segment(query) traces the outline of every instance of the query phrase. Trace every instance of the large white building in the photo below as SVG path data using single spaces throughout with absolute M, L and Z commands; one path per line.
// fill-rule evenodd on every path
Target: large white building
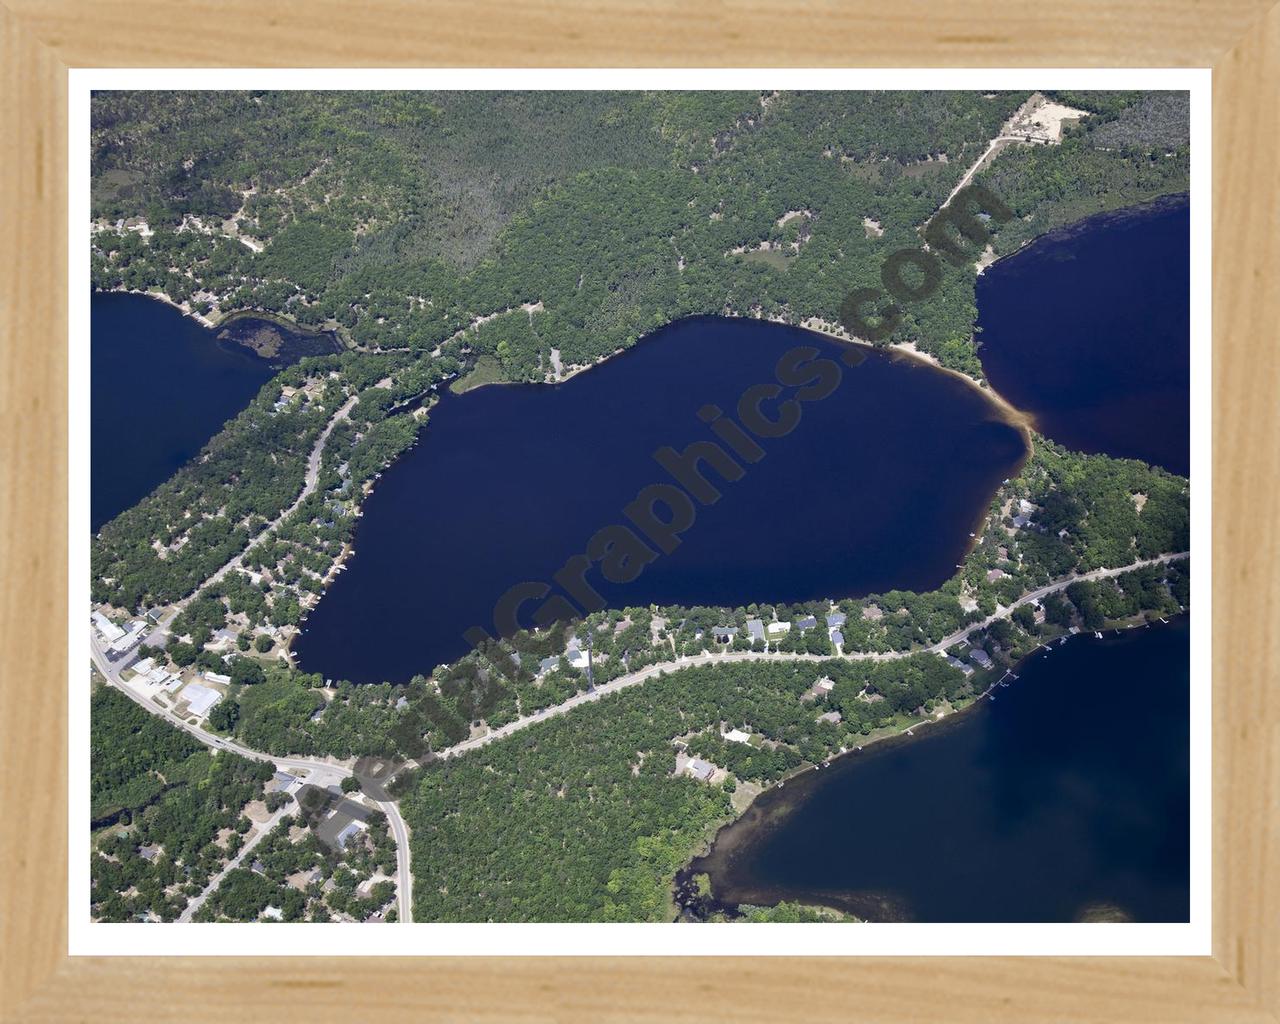
M 191 683 L 181 692 L 181 698 L 187 701 L 189 713 L 202 718 L 221 698 L 221 694 L 197 683 Z

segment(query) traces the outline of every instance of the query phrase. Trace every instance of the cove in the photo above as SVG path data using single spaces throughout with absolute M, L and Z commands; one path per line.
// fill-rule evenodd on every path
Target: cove
M 1043 434 L 1073 450 L 1139 459 L 1185 476 L 1189 471 L 1189 252 L 1189 205 L 1185 194 L 1140 207 L 1099 215 L 1042 236 L 1014 254 L 993 264 L 976 280 L 980 357 L 992 386 L 1015 406 L 1031 414 Z
M 139 501 L 193 457 L 224 424 L 242 410 L 277 369 L 308 354 L 336 350 L 338 343 L 332 335 L 309 335 L 257 317 L 239 317 L 225 327 L 210 330 L 164 302 L 138 294 L 94 293 L 91 298 L 90 370 L 94 400 L 91 404 L 91 527 L 92 532 Z M 271 352 L 271 357 L 257 355 L 251 345 Z
M 708 853 L 682 872 L 685 893 L 692 873 L 708 872 L 717 903 L 771 905 L 785 899 L 832 906 L 868 920 L 943 922 L 1068 922 L 1080 920 L 1187 921 L 1189 913 L 1189 618 L 1185 616 L 1168 624 L 1108 634 L 1100 641 L 1086 635 L 1025 660 L 1014 681 L 948 722 L 838 758 L 828 768 L 804 773 L 760 795 L 740 820 L 722 830 Z
M 546 581 L 599 530 L 624 520 L 622 511 L 646 485 L 671 480 L 652 455 L 664 445 L 682 451 L 693 442 L 715 438 L 697 412 L 709 404 L 732 411 L 747 388 L 772 381 L 780 355 L 804 345 L 837 362 L 846 346 L 814 332 L 757 320 L 697 317 L 666 326 L 627 351 L 561 384 L 489 386 L 439 401 L 418 445 L 385 471 L 365 506 L 348 564 L 307 619 L 293 649 L 302 670 L 354 682 L 406 681 L 468 651 L 463 632 L 476 625 L 493 632 L 493 605 L 510 587 L 528 581 Z M 610 607 L 674 604 L 731 605 L 935 588 L 952 575 L 999 481 L 1016 473 L 1027 453 L 1024 437 L 976 387 L 900 354 L 868 350 L 860 366 L 846 367 L 835 393 L 804 406 L 802 421 L 789 435 L 762 441 L 767 454 L 731 484 L 707 471 L 723 498 L 703 507 L 673 554 L 663 554 L 630 584 L 606 584 L 597 572 L 591 579 Z

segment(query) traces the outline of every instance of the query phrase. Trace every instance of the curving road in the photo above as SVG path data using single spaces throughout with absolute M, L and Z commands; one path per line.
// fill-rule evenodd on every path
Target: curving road
M 273 531 L 305 501 L 316 490 L 324 449 L 330 435 L 339 422 L 346 419 L 358 400 L 358 396 L 353 396 L 335 413 L 318 437 L 309 456 L 304 477 L 304 486 L 293 503 L 265 526 L 246 545 L 244 549 L 206 579 L 186 597 L 174 603 L 161 619 L 159 625 L 165 627 L 193 600 L 206 588 L 222 579 L 225 575 L 243 564 L 243 560 L 256 543 Z
M 782 659 L 820 662 L 834 659 L 883 661 L 898 659 L 921 653 L 943 654 L 947 649 L 1009 615 L 1017 608 L 1069 587 L 1073 583 L 1114 577 L 1141 568 L 1189 557 L 1189 552 L 1180 552 L 1137 561 L 1126 566 L 1112 569 L 1101 569 L 1060 579 L 1023 595 L 1008 607 L 998 606 L 993 614 L 954 633 L 932 645 L 903 652 L 851 652 L 840 655 L 823 655 L 781 652 L 775 653 L 750 651 L 705 653 L 653 664 L 599 686 L 592 691 L 579 693 L 562 703 L 519 718 L 482 736 L 466 740 L 437 752 L 440 758 L 453 757 L 495 742 L 531 725 L 565 713 L 575 707 L 644 682 L 666 672 L 704 665 L 749 661 Z
M 482 736 L 469 739 L 437 752 L 440 758 L 449 758 L 478 749 L 530 726 L 568 712 L 581 705 L 644 682 L 666 672 L 710 664 L 782 659 L 820 662 L 837 658 L 880 661 L 898 659 L 921 653 L 940 654 L 1021 607 L 1069 587 L 1073 583 L 1112 578 L 1137 569 L 1187 558 L 1190 553 L 1185 551 L 1137 561 L 1123 567 L 1103 569 L 1065 577 L 1028 592 L 1008 606 L 998 606 L 993 614 L 957 631 L 934 644 L 904 652 L 851 652 L 840 655 L 749 651 L 705 653 L 653 664 L 572 697 L 559 704 L 517 719 Z M 231 751 L 247 758 L 268 761 L 282 771 L 307 773 L 307 783 L 327 787 L 354 773 L 348 764 L 337 760 L 271 756 L 212 733 L 143 698 L 120 680 L 119 669 L 109 662 L 96 635 L 90 630 L 91 659 L 109 685 L 116 687 L 149 712 L 184 731 L 211 748 Z M 409 833 L 395 801 L 375 802 L 386 813 L 397 847 L 397 901 L 399 922 L 412 923 L 411 872 Z M 226 873 L 233 869 L 286 812 L 282 808 L 187 908 L 180 920 L 189 920 Z
M 338 784 L 354 772 L 347 763 L 332 759 L 273 756 L 212 733 L 198 725 L 191 724 L 170 709 L 163 708 L 139 694 L 120 680 L 121 666 L 115 666 L 107 658 L 98 638 L 90 629 L 90 658 L 108 684 L 119 690 L 145 710 L 181 730 L 212 749 L 228 751 L 250 759 L 272 763 L 277 770 L 295 774 L 305 773 L 307 784 L 328 788 Z M 409 833 L 395 802 L 374 802 L 386 814 L 397 848 L 397 899 L 398 921 L 412 923 L 412 884 Z M 238 857 L 212 880 L 209 887 L 196 899 L 200 902 L 187 909 L 193 914 L 230 869 L 238 864 L 243 857 Z M 287 812 L 282 809 L 242 851 L 247 852 Z M 179 919 L 189 921 L 189 914 Z

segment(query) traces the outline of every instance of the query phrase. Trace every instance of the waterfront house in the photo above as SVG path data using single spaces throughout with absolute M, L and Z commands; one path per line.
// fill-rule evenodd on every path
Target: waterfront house
M 984 669 L 989 669 L 993 667 L 993 661 L 985 650 L 981 648 L 976 648 L 969 654 L 969 660 Z
M 698 758 L 692 758 L 685 764 L 685 771 L 692 777 L 701 781 L 708 781 L 711 777 L 714 771 L 714 766 L 707 762 Z
M 953 656 L 947 656 L 945 660 L 951 666 L 958 669 L 967 677 L 973 674 L 975 668 Z

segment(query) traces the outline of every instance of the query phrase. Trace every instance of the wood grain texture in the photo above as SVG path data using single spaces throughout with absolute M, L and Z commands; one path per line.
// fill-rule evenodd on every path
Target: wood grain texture
M 1275 8 L 1215 65 L 1214 89 L 1214 516 L 1215 786 L 1215 955 L 1227 970 L 1275 1013 L 1280 1013 L 1280 690 L 1280 519 L 1276 512 L 1280 474 L 1280 279 L 1280 136 L 1276 102 L 1280 95 L 1280 8 Z
M 982 0 L 968 2 L 803 0 L 791 3 L 739 0 L 612 2 L 569 0 L 525 4 L 492 0 L 438 0 L 430 4 L 388 0 L 354 3 L 343 0 L 190 0 L 98 0 L 5 0 L 26 26 L 71 66 L 563 66 L 681 67 L 814 66 L 1209 66 L 1272 5 L 1272 0 L 1152 0 L 1130 3 L 1090 0 L 1051 4 Z
M 65 71 L 62 60 L 0 7 L 0 134 L 6 155 L 0 181 L 0 421 L 0 687 L 0 822 L 0 933 L 0 1006 L 7 1010 L 25 994 L 47 983 L 45 977 L 66 948 L 66 603 L 67 599 L 66 440 L 66 164 Z
M 865 1021 L 1259 1022 L 1280 1020 L 1280 540 L 1277 483 L 1280 478 L 1280 350 L 1280 218 L 1276 100 L 1280 93 L 1280 12 L 1269 1 L 1020 4 L 738 3 L 613 5 L 571 0 L 540 6 L 380 0 L 372 4 L 155 0 L 145 3 L 15 0 L 0 9 L 5 164 L 0 183 L 0 612 L 0 750 L 4 771 L 0 797 L 0 1004 L 5 1020 L 266 1020 L 617 1021 Z M 1214 66 L 1214 319 L 1215 956 L 1195 959 L 533 960 L 189 960 L 67 959 L 66 951 L 66 288 L 65 73 L 67 66 L 683 66 Z

